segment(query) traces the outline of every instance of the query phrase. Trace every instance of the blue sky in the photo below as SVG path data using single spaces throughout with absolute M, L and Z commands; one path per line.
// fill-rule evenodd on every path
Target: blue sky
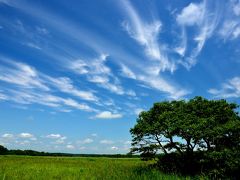
M 184 1 L 174 0 L 170 1 L 146 0 L 106 0 L 102 1 L 94 0 L 69 1 L 11 0 L 0 0 L 0 143 L 11 149 L 32 149 L 42 151 L 80 153 L 125 153 L 129 151 L 131 136 L 128 130 L 134 126 L 138 113 L 151 107 L 154 102 L 166 100 L 183 99 L 189 99 L 197 95 L 212 99 L 225 98 L 232 102 L 240 103 L 240 0 L 196 1 Z

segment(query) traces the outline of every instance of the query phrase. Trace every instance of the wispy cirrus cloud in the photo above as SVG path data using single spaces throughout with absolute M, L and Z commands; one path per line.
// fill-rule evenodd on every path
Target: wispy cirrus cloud
M 18 103 L 25 104 L 32 104 L 34 103 L 44 105 L 51 107 L 59 107 L 66 106 L 74 108 L 80 110 L 91 111 L 94 110 L 87 105 L 88 104 L 81 103 L 69 97 L 60 97 L 52 94 L 52 90 L 49 85 L 56 87 L 58 91 L 64 92 L 71 95 L 80 97 L 82 99 L 90 101 L 95 101 L 98 99 L 91 92 L 81 91 L 74 87 L 70 79 L 66 77 L 58 78 L 54 78 L 39 72 L 32 67 L 26 64 L 10 60 L 11 59 L 6 60 L 2 58 L 2 63 L 0 66 L 0 70 L 1 74 L 0 77 L 0 81 L 5 82 L 9 84 L 16 85 L 18 89 L 16 90 L 15 88 L 11 89 L 10 87 L 6 90 L 4 96 L 3 94 L 1 99 L 8 100 Z M 5 95 L 8 92 L 9 96 Z
M 219 32 L 220 37 L 222 37 L 225 41 L 228 40 L 234 40 L 240 37 L 240 1 L 238 0 L 231 0 L 233 1 L 229 1 L 229 3 L 225 5 L 225 13 L 226 11 L 223 22 L 220 27 Z
M 0 90 L 0 101 L 3 100 L 1 101 L 6 100 L 8 100 L 8 96 L 2 93 L 1 92 Z
M 120 74 L 128 78 L 133 79 L 137 79 L 135 74 L 130 68 L 123 64 L 121 64 L 121 70 L 122 74 Z
M 78 110 L 91 111 L 95 111 L 95 109 L 93 109 L 86 104 L 77 102 L 76 100 L 69 98 L 65 98 L 50 94 L 51 93 L 46 93 L 39 91 L 36 92 L 27 90 L 20 90 L 16 91 L 14 90 L 10 90 L 9 93 L 11 96 L 12 97 L 8 100 L 18 103 L 23 104 L 38 104 L 54 108 L 59 108 L 61 109 L 66 107 L 73 108 Z
M 58 88 L 59 91 L 70 94 L 71 95 L 75 96 L 88 101 L 98 101 L 98 99 L 92 92 L 88 91 L 83 91 L 78 89 L 74 86 L 72 81 L 71 79 L 67 77 L 63 77 L 55 78 L 49 76 L 43 75 L 45 79 L 46 79 L 48 84 L 57 88 Z
M 0 63 L 0 81 L 2 81 L 13 84 L 21 86 L 25 88 L 38 88 L 43 90 L 48 91 L 49 89 L 40 78 L 38 74 L 35 69 L 23 63 L 11 61 L 7 60 L 9 61 L 4 60 L 2 66 Z M 3 60 L 2 57 L 1 60 Z
M 143 67 L 139 68 L 133 67 L 126 64 L 120 64 L 121 68 L 121 75 L 128 78 L 136 80 L 144 84 L 144 85 L 162 92 L 164 94 L 166 93 L 169 98 L 180 98 L 184 96 L 190 92 L 185 90 L 170 82 L 166 80 L 163 75 L 163 72 L 167 71 L 174 72 L 177 67 L 177 61 L 171 56 L 166 44 L 159 41 L 159 37 L 161 30 L 162 26 L 162 22 L 158 19 L 152 19 L 152 21 L 147 21 L 142 19 L 139 15 L 136 10 L 132 5 L 130 1 L 124 0 L 121 6 L 123 10 L 127 13 L 127 20 L 123 21 L 122 25 L 127 32 L 130 36 L 132 38 L 136 40 L 136 42 L 144 48 L 146 57 L 148 58 Z
M 101 54 L 98 58 L 86 60 L 79 60 L 71 61 L 69 65 L 69 68 L 73 70 L 76 73 L 81 75 L 85 75 L 88 81 L 94 83 L 95 83 L 99 86 L 112 92 L 119 95 L 123 95 L 125 94 L 131 96 L 135 96 L 135 92 L 132 91 L 134 90 L 128 90 L 128 91 L 124 89 L 119 80 L 112 72 L 110 68 L 105 64 L 107 60 L 108 55 L 106 54 Z
M 38 45 L 31 42 L 25 42 L 27 43 L 22 43 L 22 44 L 27 46 L 31 48 L 38 49 L 36 50 L 41 50 L 42 48 L 38 46 Z
M 188 69 L 189 69 L 196 64 L 198 55 L 199 55 L 203 48 L 205 44 L 207 39 L 211 38 L 219 22 L 220 16 L 221 16 L 220 9 L 215 2 L 215 4 L 211 3 L 205 0 L 200 3 L 191 3 L 187 6 L 183 8 L 181 12 L 176 16 L 176 20 L 179 25 L 182 26 L 182 32 L 180 46 L 176 47 L 175 50 L 178 54 L 182 56 L 183 60 L 179 62 Z M 194 36 L 192 37 L 186 34 L 186 29 L 191 27 L 195 27 L 196 29 Z M 194 48 L 192 46 L 189 50 L 187 47 L 187 42 L 191 40 L 196 44 Z M 210 8 L 210 5 L 214 7 Z
M 175 84 L 171 82 L 166 80 L 161 76 L 151 75 L 144 73 L 134 72 L 128 68 L 126 72 L 126 66 L 121 66 L 123 67 L 121 73 L 123 76 L 128 78 L 136 80 L 142 83 L 148 87 L 159 91 L 166 95 L 168 98 L 173 99 L 177 99 L 181 98 L 190 93 L 190 90 L 189 90 L 182 88 Z
M 161 30 L 162 24 L 160 20 L 157 20 L 153 19 L 152 22 L 146 22 L 141 19 L 137 12 L 132 5 L 129 0 L 125 0 L 122 2 L 122 6 L 124 10 L 128 15 L 129 20 L 127 20 L 123 21 L 122 25 L 123 27 L 131 37 L 137 41 L 140 45 L 144 47 L 146 56 L 153 60 L 159 61 L 158 62 L 159 72 L 162 71 L 168 70 L 173 71 L 176 69 L 175 63 L 169 60 L 165 50 L 165 46 L 159 44 L 159 42 L 158 37 Z
M 176 64 L 174 60 L 168 56 L 168 48 L 164 45 L 158 42 L 159 36 L 162 26 L 161 20 L 154 19 L 150 22 L 141 19 L 134 7 L 128 1 L 124 1 L 123 7 L 129 16 L 129 19 L 123 22 L 123 26 L 130 36 L 136 40 L 145 50 L 146 56 L 152 60 L 151 63 L 144 63 L 144 65 L 139 65 L 138 58 L 134 57 L 125 49 L 116 46 L 116 43 L 111 42 L 93 33 L 87 29 L 78 26 L 74 23 L 57 15 L 50 12 L 43 8 L 38 8 L 32 4 L 14 2 L 12 6 L 28 14 L 48 26 L 48 29 L 53 29 L 62 36 L 75 40 L 80 44 L 90 48 L 101 55 L 98 59 L 106 59 L 104 60 L 95 62 L 90 59 L 85 60 L 74 58 L 74 50 L 64 46 L 64 49 L 59 45 L 54 44 L 61 52 L 58 51 L 58 54 L 63 52 L 70 57 L 62 56 L 57 57 L 56 53 L 52 53 L 48 51 L 45 51 L 46 53 L 61 62 L 71 59 L 77 59 L 73 65 L 80 75 L 84 75 L 89 82 L 96 83 L 98 86 L 116 94 L 122 95 L 135 96 L 136 93 L 128 93 L 134 91 L 125 89 L 117 77 L 112 72 L 109 76 L 109 68 L 105 65 L 107 58 L 105 54 L 101 54 L 103 52 L 109 52 L 117 62 L 120 58 L 123 62 L 127 62 L 130 59 L 134 61 L 135 66 L 141 69 L 136 71 L 140 74 L 144 73 L 148 77 L 144 78 L 141 78 L 140 82 L 142 82 L 147 86 L 151 86 L 152 83 L 144 82 L 143 79 L 152 79 L 151 75 L 156 79 L 167 82 L 168 82 L 169 86 L 173 86 L 174 91 L 168 92 L 168 87 L 166 90 L 162 85 L 157 89 L 167 94 L 171 94 L 179 90 L 179 87 L 175 87 L 175 85 L 167 81 L 165 81 L 163 77 L 157 78 L 154 76 L 158 76 L 160 72 L 167 70 L 173 72 L 176 68 Z M 101 71 L 101 74 L 91 73 L 96 71 L 97 72 Z M 99 70 L 96 66 L 101 67 Z M 51 18 L 45 18 L 47 17 L 53 17 Z M 87 66 L 91 64 L 91 67 Z
M 222 84 L 220 89 L 217 89 L 213 88 L 208 90 L 208 93 L 212 94 L 214 97 L 223 98 L 239 98 L 240 96 L 240 77 L 235 77 L 231 79 L 230 79 L 226 82 Z

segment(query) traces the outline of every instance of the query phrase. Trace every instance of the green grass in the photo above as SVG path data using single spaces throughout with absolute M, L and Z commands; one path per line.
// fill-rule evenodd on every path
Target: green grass
M 132 159 L 98 158 L 86 158 L 52 157 L 39 157 L 17 156 L 0 156 L 0 179 L 22 179 L 20 180 L 31 179 L 35 180 L 42 179 L 46 180 L 53 179 L 58 179 L 56 180 L 65 179 L 73 180 L 76 179 L 110 179 L 108 180 L 120 179 L 124 180 L 131 179 L 135 180 L 142 179 L 148 180 L 155 179 L 161 180 L 170 179 L 190 179 L 188 178 L 181 178 L 177 176 L 173 175 L 166 175 L 154 169 L 148 168 L 149 162 L 144 162 L 136 158 Z

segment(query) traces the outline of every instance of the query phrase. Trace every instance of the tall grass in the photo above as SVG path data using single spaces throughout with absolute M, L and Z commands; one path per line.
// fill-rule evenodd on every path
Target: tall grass
M 156 179 L 160 180 L 171 179 L 173 180 L 178 179 L 190 179 L 178 177 L 174 175 L 167 175 L 163 174 L 155 169 L 149 168 L 149 162 L 143 162 L 138 159 L 130 159 L 100 158 L 81 158 L 47 157 L 39 157 L 17 156 L 0 156 L 0 179 L 18 179 L 25 180 L 31 179 L 35 180 L 64 179 L 70 180 L 79 179 L 85 179 L 89 180 L 93 179 L 110 179 L 108 180 L 120 179 L 125 180 L 130 179 L 135 180 L 142 179 L 147 180 Z

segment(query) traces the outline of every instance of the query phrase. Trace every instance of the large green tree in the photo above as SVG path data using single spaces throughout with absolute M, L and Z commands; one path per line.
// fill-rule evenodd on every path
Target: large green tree
M 140 153 L 146 157 L 156 157 L 156 154 L 164 154 L 166 155 L 174 153 L 189 160 L 189 161 L 194 160 L 193 154 L 197 152 L 208 152 L 212 154 L 221 153 L 227 150 L 234 152 L 239 152 L 240 140 L 240 118 L 237 110 L 238 106 L 234 103 L 229 103 L 225 100 L 208 100 L 201 97 L 196 97 L 188 101 L 183 100 L 179 101 L 167 101 L 156 103 L 153 106 L 149 111 L 142 112 L 137 119 L 137 123 L 130 131 L 133 137 L 132 144 L 132 152 Z

